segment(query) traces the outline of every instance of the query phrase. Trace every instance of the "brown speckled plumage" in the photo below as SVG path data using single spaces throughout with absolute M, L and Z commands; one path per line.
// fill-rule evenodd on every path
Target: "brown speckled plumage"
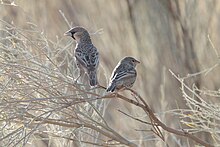
M 94 45 L 92 43 L 90 36 L 88 32 L 85 28 L 81 27 L 74 27 L 65 33 L 64 35 L 69 36 L 70 36 L 76 41 L 76 45 L 74 53 L 75 58 L 77 66 L 80 70 L 80 74 L 78 78 L 77 79 L 80 77 L 83 72 L 86 72 L 89 78 L 89 82 L 91 86 L 94 86 L 98 84 L 97 75 L 97 71 L 99 63 L 99 55 L 98 51 Z

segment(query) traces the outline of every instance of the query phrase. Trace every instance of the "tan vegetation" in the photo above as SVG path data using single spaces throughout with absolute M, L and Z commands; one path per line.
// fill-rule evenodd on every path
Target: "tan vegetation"
M 157 147 L 170 146 L 194 146 L 198 145 L 215 146 L 220 146 L 220 121 L 219 88 L 220 82 L 219 71 L 219 48 L 220 44 L 219 37 L 219 15 L 220 2 L 213 0 L 207 1 L 189 0 L 119 0 L 95 0 L 47 1 L 43 0 L 33 1 L 14 1 L 2 0 L 0 6 L 0 94 L 0 146 L 71 146 L 153 146 Z M 106 86 L 112 70 L 121 58 L 128 55 L 133 56 L 142 62 L 137 68 L 138 75 L 137 80 L 132 89 L 118 94 L 106 94 L 103 88 L 89 89 L 86 83 L 73 83 L 77 73 L 72 54 L 75 44 L 70 38 L 66 38 L 63 33 L 71 27 L 76 25 L 84 26 L 91 33 L 93 42 L 100 52 L 99 80 L 102 86 Z

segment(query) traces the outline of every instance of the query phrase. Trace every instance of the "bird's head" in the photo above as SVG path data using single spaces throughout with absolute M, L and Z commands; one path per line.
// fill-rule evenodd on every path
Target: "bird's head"
M 73 38 L 76 42 L 81 42 L 83 38 L 86 39 L 86 38 L 90 38 L 89 35 L 88 31 L 84 28 L 79 26 L 72 28 L 63 34 L 66 36 L 69 36 Z
M 134 67 L 137 67 L 135 66 L 141 62 L 136 59 L 132 57 L 126 57 L 122 59 L 121 62 L 122 63 L 126 63 Z

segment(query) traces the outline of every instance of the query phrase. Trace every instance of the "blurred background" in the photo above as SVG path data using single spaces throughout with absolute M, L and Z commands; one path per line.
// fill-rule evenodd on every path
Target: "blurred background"
M 1 9 L 0 18 L 7 22 L 12 23 L 20 28 L 25 28 L 28 22 L 36 24 L 40 30 L 46 34 L 47 38 L 55 41 L 60 38 L 64 47 L 71 39 L 62 35 L 72 26 L 84 26 L 91 34 L 92 40 L 94 44 L 99 50 L 101 59 L 100 60 L 101 65 L 99 69 L 100 83 L 105 87 L 113 69 L 121 58 L 125 56 L 132 56 L 141 61 L 137 68 L 138 72 L 137 80 L 133 88 L 145 99 L 153 110 L 164 123 L 171 127 L 178 129 L 187 127 L 180 123 L 181 119 L 167 112 L 170 110 L 187 108 L 180 89 L 180 84 L 172 75 L 169 70 L 182 77 L 208 69 L 217 63 L 219 59 L 220 34 L 219 30 L 220 24 L 220 1 L 212 0 L 129 0 L 68 0 L 64 1 L 56 0 L 51 1 L 39 0 L 32 0 L 24 1 L 23 0 L 9 1 L 1 0 L 0 9 Z M 152 137 L 152 133 L 143 131 L 135 131 L 135 129 L 140 130 L 146 130 L 146 126 L 135 121 L 116 111 L 120 109 L 132 115 L 143 119 L 147 118 L 142 111 L 133 106 L 119 100 L 114 99 L 110 101 L 105 109 L 105 117 L 110 126 L 119 132 L 123 136 L 138 143 L 141 146 L 166 146 L 160 139 Z M 191 87 L 194 85 L 200 89 L 218 91 L 220 83 L 219 68 L 218 66 L 210 72 L 186 79 L 187 84 Z M 171 146 L 194 146 L 194 142 L 178 136 L 164 132 L 167 143 Z M 210 134 L 201 133 L 197 136 L 208 142 L 212 142 Z M 69 52 L 63 51 L 62 55 L 71 57 L 75 43 L 73 42 L 73 46 L 68 48 Z M 219 103 L 219 98 L 203 98 L 206 102 Z M 65 68 L 72 65 L 66 64 L 61 68 Z M 0 23 L 0 27 L 4 27 L 4 23 Z M 65 58 L 60 56 L 59 61 Z M 69 26 L 64 17 L 69 21 Z

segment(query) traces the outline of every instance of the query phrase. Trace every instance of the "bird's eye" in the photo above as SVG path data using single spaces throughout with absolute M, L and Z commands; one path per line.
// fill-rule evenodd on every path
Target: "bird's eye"
M 132 61 L 133 62 L 135 62 L 134 58 Z

